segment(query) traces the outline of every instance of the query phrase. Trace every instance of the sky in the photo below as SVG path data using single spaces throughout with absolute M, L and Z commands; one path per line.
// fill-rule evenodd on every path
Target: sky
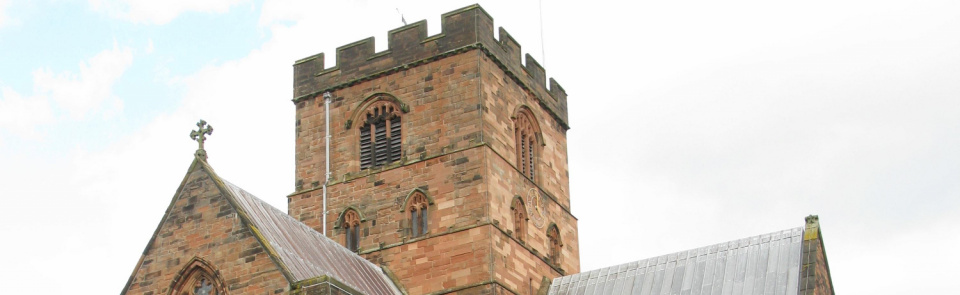
M 800 226 L 808 214 L 819 215 L 835 289 L 841 294 L 947 294 L 960 286 L 960 136 L 960 2 L 956 1 L 622 1 L 511 1 L 479 3 L 523 46 L 569 94 L 568 139 L 572 212 L 578 219 L 582 271 Z M 430 36 L 440 32 L 440 14 L 475 3 L 466 1 L 288 1 L 0 0 L 0 251 L 0 293 L 109 294 L 121 291 L 191 162 L 196 145 L 187 135 L 201 117 L 216 128 L 206 143 L 210 164 L 224 177 L 283 211 L 294 188 L 294 106 L 292 102 L 292 63 L 322 51 L 332 57 L 336 47 L 373 36 L 378 51 L 385 49 L 388 30 L 425 18 Z

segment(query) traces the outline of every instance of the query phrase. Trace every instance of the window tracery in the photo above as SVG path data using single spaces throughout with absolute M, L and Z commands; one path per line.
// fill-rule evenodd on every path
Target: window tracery
M 517 166 L 521 173 L 532 180 L 536 176 L 537 164 L 538 148 L 540 144 L 538 136 L 539 128 L 532 114 L 528 108 L 524 107 L 517 112 L 514 122 L 517 162 Z
M 423 193 L 417 192 L 412 195 L 408 205 L 408 211 L 410 215 L 410 220 L 411 236 L 416 237 L 421 236 L 426 234 L 429 227 L 428 224 L 429 219 L 428 212 L 429 201 Z
M 207 263 L 199 258 L 194 258 L 191 262 L 187 264 L 175 279 L 171 286 L 172 292 L 169 294 L 180 295 L 226 295 L 223 283 L 216 275 L 216 271 Z
M 392 101 L 382 100 L 373 103 L 368 107 L 364 116 L 364 122 L 359 126 L 360 132 L 359 140 L 360 150 L 360 165 L 362 169 L 382 166 L 401 159 L 402 152 L 401 149 L 402 137 L 401 108 Z
M 356 252 L 359 248 L 359 237 L 360 219 L 359 215 L 356 211 L 352 209 L 348 209 L 343 215 L 342 223 L 344 230 L 344 242 L 347 248 L 352 251 Z
M 214 287 L 212 283 L 205 277 L 201 277 L 196 283 L 194 290 L 194 295 L 217 295 L 217 291 Z

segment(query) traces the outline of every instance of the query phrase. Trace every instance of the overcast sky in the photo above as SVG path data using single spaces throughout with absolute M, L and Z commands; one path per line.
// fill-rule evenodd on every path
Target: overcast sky
M 960 288 L 960 89 L 960 1 L 635 1 L 631 4 L 600 1 L 544 1 L 541 14 L 537 1 L 515 1 L 480 3 L 521 45 L 523 51 L 536 57 L 569 94 L 570 127 L 568 134 L 572 211 L 579 220 L 582 271 L 800 226 L 807 214 L 819 214 L 836 291 L 842 294 L 947 294 Z M 400 14 L 410 23 L 426 18 L 431 35 L 439 33 L 441 14 L 473 3 L 465 1 L 364 1 L 349 3 L 298 1 L 0 0 L 0 251 L 0 293 L 109 294 L 120 292 L 191 162 L 196 145 L 187 135 L 201 117 L 217 129 L 205 145 L 218 174 L 283 210 L 293 187 L 294 106 L 292 102 L 292 62 L 322 51 L 332 56 L 336 47 L 374 35 L 378 51 L 386 48 L 387 31 L 402 25 Z

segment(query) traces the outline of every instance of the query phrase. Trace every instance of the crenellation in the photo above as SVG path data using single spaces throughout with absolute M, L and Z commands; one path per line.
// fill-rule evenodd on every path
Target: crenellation
M 441 59 L 449 55 L 471 50 L 479 50 L 489 56 L 526 90 L 532 93 L 540 102 L 561 124 L 564 128 L 568 128 L 566 101 L 566 93 L 552 78 L 548 85 L 544 68 L 530 55 L 526 54 L 524 60 L 520 59 L 521 46 L 504 28 L 498 28 L 499 38 L 494 37 L 493 18 L 477 4 L 442 14 L 441 34 L 428 36 L 426 19 L 389 31 L 387 49 L 381 52 L 375 52 L 374 37 L 368 38 L 336 48 L 336 62 L 331 68 L 324 68 L 324 57 L 321 53 L 294 63 L 294 101 L 312 98 L 320 93 L 349 87 L 357 83 Z
M 498 43 L 501 45 L 505 52 L 506 59 L 511 60 L 520 60 L 521 48 L 519 44 L 503 27 L 499 27 L 499 38 Z
M 307 87 L 314 81 L 315 72 L 316 73 L 324 70 L 324 53 L 319 53 L 312 56 L 298 60 L 294 65 L 294 94 L 311 91 Z
M 565 113 L 566 111 L 566 99 L 567 95 L 564 89 L 551 77 L 549 80 L 549 89 L 551 96 L 559 102 L 562 102 L 562 108 Z
M 536 82 L 541 86 L 545 85 L 545 69 L 529 54 L 525 54 L 525 62 L 524 69 L 534 82 Z
M 375 52 L 375 37 L 368 37 L 368 38 L 351 43 L 337 48 L 336 59 L 336 68 L 340 70 L 342 76 L 348 76 L 353 73 L 360 72 L 360 67 L 363 66 L 368 65 L 368 60 Z M 330 73 L 329 71 L 325 71 L 325 73 Z
M 399 28 L 388 31 L 388 51 L 390 51 L 392 55 L 401 56 L 416 54 L 422 45 L 427 36 L 427 23 L 425 19 Z

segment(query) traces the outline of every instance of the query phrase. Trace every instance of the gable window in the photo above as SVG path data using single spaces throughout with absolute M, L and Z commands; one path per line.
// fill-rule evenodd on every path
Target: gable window
M 538 138 L 539 128 L 532 114 L 528 108 L 523 107 L 516 114 L 514 120 L 517 162 L 517 166 L 521 173 L 532 180 L 536 175 L 538 147 L 540 143 Z
M 400 108 L 394 103 L 390 101 L 379 101 L 372 104 L 366 111 L 363 122 L 360 126 L 360 136 L 359 140 L 360 150 L 360 163 L 361 169 L 382 166 L 401 159 L 401 116 Z
M 411 196 L 408 207 L 408 211 L 410 215 L 410 220 L 411 236 L 415 237 L 426 235 L 428 228 L 428 200 L 424 194 L 417 192 Z
M 526 210 L 524 205 L 521 199 L 517 196 L 511 206 L 512 216 L 513 214 L 514 231 L 514 235 L 518 240 L 522 242 L 525 240 L 527 219 Z
M 561 252 L 562 244 L 560 237 L 559 230 L 555 224 L 549 227 L 547 231 L 548 244 L 549 250 L 549 262 L 555 265 L 559 265 L 560 261 L 560 256 Z
M 194 293 L 192 294 L 199 295 L 216 295 L 217 291 L 214 287 L 210 280 L 205 277 L 201 277 L 196 283 L 194 289 Z
M 360 218 L 358 213 L 354 209 L 349 209 L 343 214 L 343 218 L 342 222 L 345 235 L 344 236 L 344 241 L 347 248 L 352 251 L 356 252 L 359 247 L 359 238 Z
M 178 295 L 223 295 L 224 286 L 221 280 L 216 276 L 217 272 L 208 264 L 204 261 L 198 258 L 194 258 L 180 273 L 176 278 L 173 284 L 173 291 L 169 294 Z

